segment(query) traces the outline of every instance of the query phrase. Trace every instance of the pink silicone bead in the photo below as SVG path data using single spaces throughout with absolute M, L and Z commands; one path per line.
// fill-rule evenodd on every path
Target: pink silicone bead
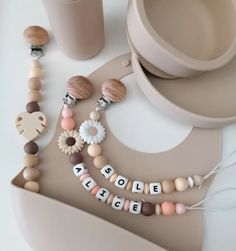
M 124 211 L 128 211 L 129 209 L 130 204 L 129 200 L 126 200 L 124 204 Z
M 91 191 L 91 195 L 95 196 L 99 190 L 100 189 L 100 185 L 99 187 L 98 185 L 94 187 Z
M 65 106 L 62 111 L 62 114 L 63 118 L 68 118 L 73 116 L 73 111 L 69 108 Z
M 178 203 L 177 202 L 176 207 L 175 211 L 176 209 L 176 214 L 181 215 L 185 214 L 186 210 L 186 206 L 182 203 Z
M 174 214 L 175 214 L 175 204 L 171 202 L 165 201 L 167 202 L 163 202 L 161 205 L 161 211 L 164 216 L 170 216 Z
M 75 126 L 75 122 L 73 118 L 63 118 L 61 122 L 61 126 L 63 130 L 70 130 L 74 128 Z
M 86 173 L 82 175 L 81 174 L 80 181 L 83 182 L 86 178 L 90 177 L 90 174 Z

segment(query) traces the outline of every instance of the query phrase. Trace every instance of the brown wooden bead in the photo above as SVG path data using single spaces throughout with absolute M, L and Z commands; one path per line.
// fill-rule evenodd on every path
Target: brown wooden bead
M 93 92 L 93 87 L 91 81 L 87 78 L 83 76 L 74 76 L 70 78 L 67 83 L 67 91 L 74 97 L 81 100 L 84 99 L 88 98 Z
M 27 42 L 32 45 L 43 45 L 47 43 L 49 38 L 48 33 L 45 29 L 40 26 L 28 26 L 24 31 L 23 35 Z
M 69 160 L 72 165 L 76 165 L 82 162 L 83 160 L 82 155 L 78 152 L 74 153 L 69 155 Z
M 120 101 L 125 97 L 126 93 L 126 88 L 124 84 L 120 81 L 115 79 L 111 79 L 104 81 L 102 85 L 102 94 L 110 101 L 114 102 L 118 102 Z
M 32 101 L 28 103 L 27 102 L 26 109 L 28 113 L 32 113 L 38 111 L 40 111 L 40 107 L 38 103 L 34 101 Z
M 23 172 L 23 176 L 25 180 L 29 181 L 33 181 L 39 178 L 40 173 L 38 169 L 31 167 L 26 167 Z
M 33 192 L 38 193 L 39 191 L 39 183 L 35 181 L 27 181 L 24 186 L 25 189 L 30 191 Z
M 170 193 L 174 192 L 175 190 L 175 185 L 173 181 L 167 180 L 163 180 L 162 183 L 162 189 L 163 193 L 169 194 Z
M 142 202 L 142 206 L 141 213 L 146 216 L 150 216 L 154 214 L 155 212 L 155 205 L 152 203 L 148 202 L 144 202 L 143 204 Z
M 30 154 L 35 154 L 39 151 L 39 147 L 38 146 L 34 141 L 31 141 L 29 142 L 24 145 L 24 149 L 25 153 Z
M 36 166 L 39 162 L 38 157 L 35 155 L 31 154 L 27 154 L 24 159 L 24 163 L 25 167 L 32 167 Z
M 41 88 L 41 82 L 39 78 L 33 77 L 35 78 L 30 78 L 28 81 L 28 86 L 30 90 L 40 90 Z

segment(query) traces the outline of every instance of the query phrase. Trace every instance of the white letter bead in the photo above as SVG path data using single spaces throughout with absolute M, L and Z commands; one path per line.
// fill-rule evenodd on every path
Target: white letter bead
M 113 199 L 112 204 L 112 208 L 116 210 L 122 210 L 125 202 L 125 199 L 123 197 L 119 196 L 116 195 Z
M 101 201 L 101 202 L 105 203 L 107 199 L 110 194 L 110 193 L 107 189 L 103 188 L 100 188 L 96 194 L 96 196 L 95 196 L 97 200 Z
M 135 214 L 140 214 L 142 206 L 142 203 L 139 201 L 130 201 L 129 210 L 130 213 Z
M 143 193 L 144 189 L 144 182 L 140 181 L 133 181 L 132 190 L 132 192 L 137 193 Z
M 128 179 L 126 177 L 119 175 L 116 180 L 114 184 L 116 186 L 123 189 L 125 188 L 128 182 Z
M 93 178 L 89 177 L 85 179 L 82 183 L 82 184 L 87 191 L 90 191 L 97 185 Z
M 150 183 L 149 185 L 150 189 L 150 194 L 161 194 L 162 193 L 161 184 L 158 182 L 154 183 Z
M 73 171 L 76 176 L 79 177 L 88 172 L 88 170 L 85 164 L 84 163 L 80 163 L 78 164 L 73 167 Z
M 107 179 L 109 179 L 115 172 L 115 171 L 112 167 L 112 166 L 108 164 L 109 165 L 104 166 L 101 170 L 102 171 L 100 171 L 103 176 Z

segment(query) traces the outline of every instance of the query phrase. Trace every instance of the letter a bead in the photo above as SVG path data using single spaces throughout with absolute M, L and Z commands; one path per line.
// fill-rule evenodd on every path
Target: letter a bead
M 101 202 L 105 203 L 107 199 L 110 194 L 110 193 L 107 189 L 103 188 L 100 188 L 96 194 L 96 196 L 95 196 L 97 200 L 101 201 Z
M 125 199 L 123 197 L 119 196 L 116 195 L 113 199 L 112 204 L 112 208 L 116 210 L 122 210 L 125 202 Z
M 78 164 L 73 167 L 73 171 L 76 176 L 79 177 L 88 172 L 88 170 L 85 164 L 84 163 L 80 163 Z

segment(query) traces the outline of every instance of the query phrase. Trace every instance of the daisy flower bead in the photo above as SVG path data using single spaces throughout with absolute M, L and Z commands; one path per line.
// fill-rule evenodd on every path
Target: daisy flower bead
M 82 148 L 84 143 L 80 136 L 78 131 L 76 130 L 70 130 L 62 132 L 58 139 L 58 145 L 60 150 L 66 154 L 71 154 L 80 151 Z
M 105 129 L 101 123 L 97 121 L 93 120 L 85 120 L 81 125 L 79 131 L 80 137 L 88 144 L 98 144 L 102 142 L 104 140 L 105 136 Z

